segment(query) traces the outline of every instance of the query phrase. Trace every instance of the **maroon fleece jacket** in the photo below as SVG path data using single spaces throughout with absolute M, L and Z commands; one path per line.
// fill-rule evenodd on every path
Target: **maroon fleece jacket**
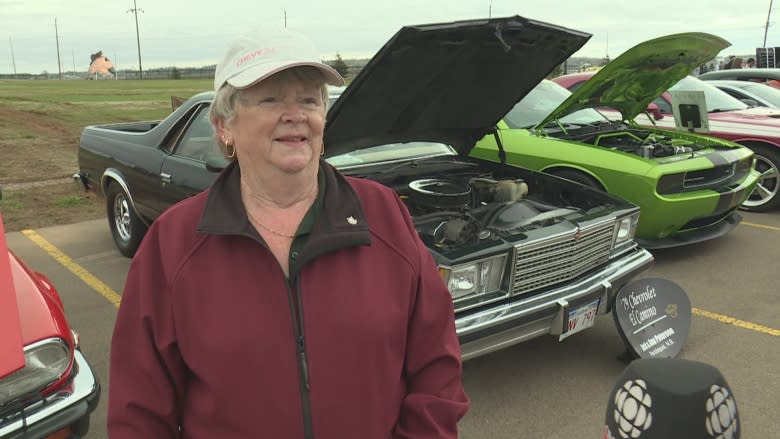
M 153 223 L 132 262 L 123 293 L 111 346 L 108 429 L 110 439 L 167 438 L 213 439 L 252 438 L 382 439 L 387 438 L 457 438 L 457 424 L 470 405 L 461 383 L 460 349 L 455 331 L 452 300 L 425 245 L 419 239 L 406 208 L 393 191 L 375 182 L 345 177 L 323 162 L 320 169 L 321 208 L 302 246 L 290 254 L 290 278 L 286 278 L 276 260 L 246 218 L 238 188 L 239 166 L 228 167 L 209 190 L 174 205 Z

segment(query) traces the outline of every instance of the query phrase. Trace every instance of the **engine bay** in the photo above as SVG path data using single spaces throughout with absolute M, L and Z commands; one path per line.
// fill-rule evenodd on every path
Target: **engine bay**
M 564 189 L 570 187 L 570 182 L 562 182 L 553 177 L 541 175 L 530 175 L 523 178 L 515 171 L 513 175 L 468 169 L 450 170 L 446 172 L 420 172 L 421 166 L 409 165 L 409 169 L 417 169 L 411 175 L 403 176 L 404 172 L 395 173 L 391 181 L 384 181 L 376 176 L 371 177 L 394 189 L 409 209 L 418 232 L 426 244 L 443 250 L 478 244 L 487 240 L 496 240 L 553 224 L 578 218 L 591 208 L 605 208 L 604 202 L 593 202 L 591 197 L 580 194 L 570 195 L 581 202 L 567 202 Z M 442 162 L 425 165 L 434 170 Z M 547 185 L 541 182 L 546 178 L 552 179 Z M 578 185 L 573 185 L 576 191 L 584 190 Z M 471 167 L 473 163 L 459 163 Z
M 609 124 L 601 124 L 596 128 L 588 126 L 566 126 L 564 131 L 549 132 L 552 136 L 561 139 L 580 142 L 633 154 L 648 159 L 693 154 L 695 150 L 710 147 L 709 145 L 698 145 L 691 140 L 675 138 L 672 133 L 666 134 L 653 131 L 628 127 L 621 123 L 613 122 Z
M 492 242 L 517 242 L 529 236 L 538 236 L 539 230 L 558 225 L 567 230 L 594 219 L 601 220 L 619 211 L 636 209 L 633 205 L 609 194 L 553 175 L 475 158 L 450 155 L 442 155 L 394 162 L 391 166 L 385 162 L 341 169 L 345 175 L 373 180 L 394 190 L 407 207 L 417 230 L 425 244 L 443 253 L 464 251 L 464 247 L 488 245 Z

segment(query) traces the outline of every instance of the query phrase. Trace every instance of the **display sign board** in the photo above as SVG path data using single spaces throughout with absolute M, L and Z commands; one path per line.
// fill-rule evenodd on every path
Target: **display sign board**
M 0 378 L 22 368 L 25 364 L 19 312 L 16 294 L 11 271 L 10 261 L 1 214 L 0 215 Z
M 709 133 L 708 115 L 704 91 L 691 91 L 673 90 L 668 93 L 670 93 L 672 100 L 672 107 L 674 116 L 676 129 L 680 131 L 686 131 L 700 133 Z
M 680 286 L 669 280 L 658 278 L 648 278 L 635 280 L 626 285 L 617 293 L 612 312 L 618 331 L 629 349 L 638 358 L 673 358 L 680 352 L 690 333 L 691 315 L 691 305 L 688 296 Z

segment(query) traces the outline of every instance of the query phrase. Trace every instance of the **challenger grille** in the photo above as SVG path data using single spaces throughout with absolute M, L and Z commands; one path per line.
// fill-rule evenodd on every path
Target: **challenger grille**
M 736 168 L 733 164 L 717 166 L 711 169 L 702 170 L 687 172 L 684 179 L 683 186 L 686 189 L 693 189 L 717 187 L 732 180 L 736 172 Z M 746 172 L 739 176 L 744 177 Z
M 608 261 L 613 237 L 614 221 L 608 221 L 560 235 L 553 239 L 547 239 L 534 243 L 517 245 L 515 258 L 512 296 L 520 296 L 547 287 L 571 280 L 592 269 Z
M 659 180 L 657 190 L 659 194 L 674 194 L 706 189 L 716 190 L 738 184 L 743 181 L 750 171 L 752 164 L 752 158 L 748 157 L 739 161 L 717 165 L 712 168 L 682 173 L 664 175 Z

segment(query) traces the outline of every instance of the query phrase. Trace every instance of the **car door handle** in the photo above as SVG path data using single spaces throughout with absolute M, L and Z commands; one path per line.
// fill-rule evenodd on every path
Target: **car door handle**
M 172 178 L 171 174 L 165 173 L 161 173 L 160 176 L 163 183 L 170 183 L 172 182 Z

